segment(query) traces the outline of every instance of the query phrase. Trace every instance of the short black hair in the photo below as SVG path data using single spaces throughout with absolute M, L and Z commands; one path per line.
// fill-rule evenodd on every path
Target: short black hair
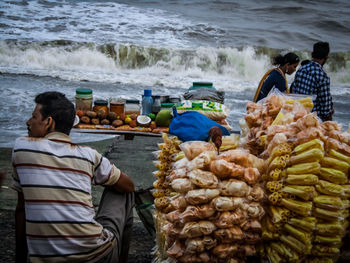
M 72 129 L 75 118 L 75 108 L 73 103 L 69 100 L 66 97 L 63 93 L 57 92 L 43 92 L 45 93 L 38 94 L 35 98 L 35 103 L 42 105 L 40 112 L 45 120 L 48 116 L 52 117 L 55 122 L 55 131 L 61 132 L 69 135 L 71 129 Z
M 323 59 L 327 57 L 330 51 L 329 43 L 327 42 L 318 42 L 314 44 L 313 48 L 312 57 L 318 59 Z
M 279 65 L 284 66 L 282 65 L 288 64 L 293 65 L 291 64 L 299 63 L 300 61 L 299 56 L 292 52 L 290 52 L 284 55 L 284 56 L 280 54 L 275 57 L 274 56 L 273 63 L 271 64 L 275 65 Z

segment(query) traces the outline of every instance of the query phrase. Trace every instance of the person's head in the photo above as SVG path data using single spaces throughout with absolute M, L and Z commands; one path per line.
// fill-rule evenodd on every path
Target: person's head
M 328 57 L 330 50 L 329 43 L 327 42 L 318 42 L 314 44 L 312 54 L 312 58 L 318 62 L 323 66 L 328 58 Z
M 298 56 L 294 53 L 292 52 L 290 52 L 284 55 L 279 55 L 274 58 L 273 65 L 278 65 L 284 72 L 285 73 L 289 74 L 289 75 L 295 72 L 297 67 L 299 64 L 300 60 Z
M 32 137 L 44 137 L 49 133 L 55 131 L 64 133 L 69 135 L 70 131 L 73 126 L 74 121 L 75 117 L 75 109 L 73 103 L 68 100 L 65 95 L 59 92 L 43 92 L 45 93 L 38 94 L 35 98 L 35 103 L 37 104 L 32 114 L 32 117 L 26 122 L 28 131 L 28 135 Z

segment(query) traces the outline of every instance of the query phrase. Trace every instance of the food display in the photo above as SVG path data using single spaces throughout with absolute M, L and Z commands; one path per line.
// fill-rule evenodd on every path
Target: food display
M 223 141 L 229 141 L 228 145 L 223 145 L 218 153 L 211 142 L 191 141 L 182 144 L 176 137 L 163 136 L 164 142 L 159 145 L 160 150 L 155 154 L 157 158 L 155 164 L 158 169 L 154 174 L 157 179 L 154 183 L 155 211 L 154 217 L 157 233 L 154 262 L 244 262 L 252 256 L 257 256 L 258 260 L 275 263 L 280 262 L 336 262 L 341 258 L 344 238 L 349 235 L 350 182 L 350 130 L 343 132 L 341 127 L 337 122 L 331 121 L 322 122 L 312 110 L 313 105 L 311 97 L 289 95 L 273 92 L 262 101 L 255 103 L 247 103 L 247 112 L 241 124 L 244 129 L 238 139 L 228 136 Z
M 331 121 L 321 122 L 315 113 L 310 113 L 311 105 L 306 98 L 298 101 L 289 99 L 288 96 L 273 94 L 260 104 L 248 103 L 248 114 L 244 117 L 250 128 L 247 136 L 246 147 L 259 156 L 265 159 L 267 166 L 267 171 L 263 177 L 265 192 L 268 197 L 265 205 L 266 215 L 262 221 L 262 233 L 263 245 L 258 248 L 261 257 L 272 262 L 336 262 L 340 255 L 343 237 L 347 234 L 349 207 L 349 196 L 346 190 L 349 186 L 348 176 L 350 164 L 349 134 L 341 131 L 341 127 L 335 122 Z M 269 125 L 259 122 L 261 115 L 273 112 Z
M 209 142 L 191 141 L 183 143 L 175 137 L 169 137 L 163 133 L 163 143 L 159 145 L 160 150 L 156 154 L 158 160 L 154 162 L 158 170 L 154 173 L 157 179 L 154 183 L 154 192 L 156 212 L 154 216 L 157 232 L 157 248 L 155 254 L 156 262 L 167 260 L 171 262 L 244 262 L 246 258 L 256 255 L 255 244 L 261 240 L 261 226 L 260 222 L 265 213 L 261 203 L 264 198 L 264 191 L 260 184 L 261 176 L 265 169 L 265 162 L 242 149 L 236 149 L 237 144 L 233 144 L 229 149 L 218 154 L 214 144 Z
M 112 98 L 109 103 L 108 100 L 95 100 L 92 107 L 92 90 L 87 90 L 77 89 L 76 110 L 76 114 L 79 118 L 79 123 L 74 127 L 81 129 L 99 129 L 120 131 L 141 132 L 157 133 L 168 132 L 168 127 L 172 117 L 170 110 L 163 111 L 156 114 L 151 113 L 147 115 L 141 115 L 140 112 L 141 109 L 139 100 L 135 100 L 129 99 L 125 101 L 119 98 Z M 86 91 L 87 95 L 85 93 L 81 95 L 81 93 Z

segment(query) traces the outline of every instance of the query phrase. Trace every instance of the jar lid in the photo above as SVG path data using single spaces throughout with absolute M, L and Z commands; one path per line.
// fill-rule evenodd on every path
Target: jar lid
M 151 96 L 152 94 L 152 90 L 150 89 L 145 89 L 144 91 L 144 95 L 147 96 Z
M 209 87 L 213 86 L 213 83 L 211 82 L 193 82 L 193 86 L 197 87 L 195 86 L 204 87 Z
M 126 100 L 126 103 L 137 104 L 139 104 L 139 100 Z
M 164 108 L 172 108 L 172 106 L 176 103 L 161 103 L 161 107 Z
M 92 94 L 92 90 L 91 89 L 79 88 L 80 89 L 76 89 L 76 94 Z
M 95 100 L 94 103 L 94 105 L 101 106 L 107 106 L 108 105 L 108 101 L 104 100 Z

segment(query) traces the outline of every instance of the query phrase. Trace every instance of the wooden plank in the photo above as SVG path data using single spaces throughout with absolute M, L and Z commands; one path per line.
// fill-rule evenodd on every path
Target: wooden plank
M 72 132 L 76 133 L 80 133 L 99 134 L 124 135 L 126 139 L 130 139 L 131 137 L 136 136 L 160 137 L 163 136 L 159 133 L 144 132 L 132 131 L 124 131 L 105 129 L 86 129 L 74 128 L 73 127 Z

